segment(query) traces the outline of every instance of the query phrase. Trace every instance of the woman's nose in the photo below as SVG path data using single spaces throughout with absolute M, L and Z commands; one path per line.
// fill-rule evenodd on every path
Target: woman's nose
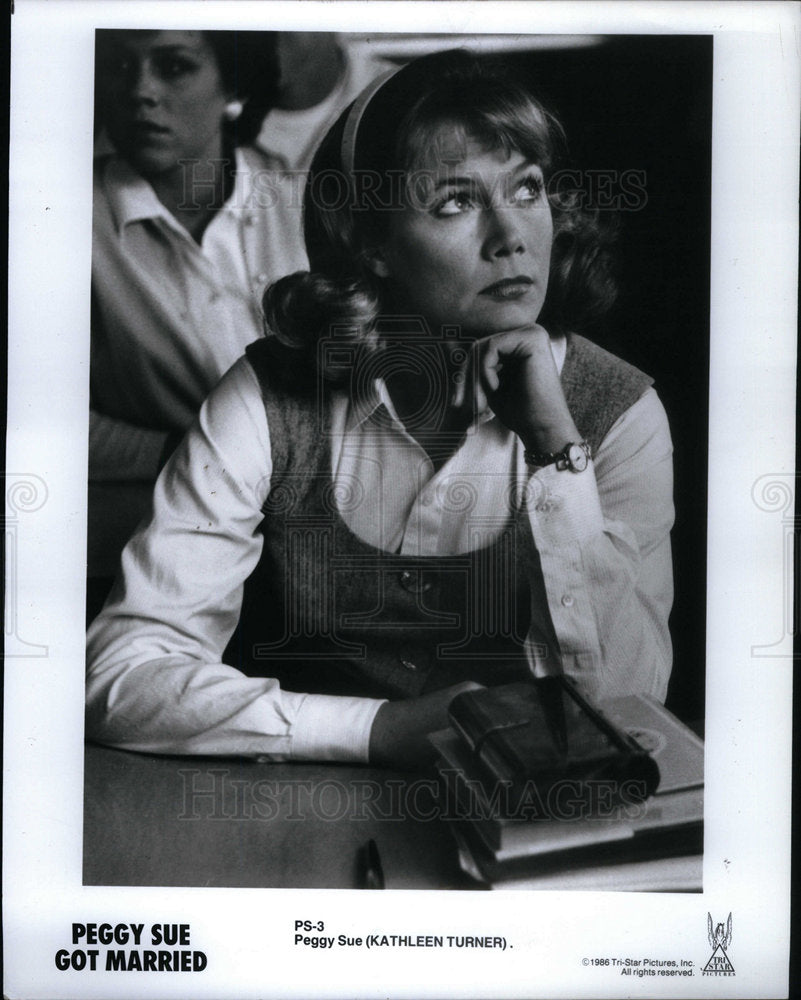
M 155 104 L 159 97 L 159 87 L 157 78 L 147 61 L 143 61 L 131 67 L 127 84 L 128 94 L 132 100 L 149 104 Z
M 511 206 L 495 206 L 487 209 L 487 219 L 483 250 L 487 259 L 509 256 L 526 251 L 525 242 L 518 218 L 519 209 Z

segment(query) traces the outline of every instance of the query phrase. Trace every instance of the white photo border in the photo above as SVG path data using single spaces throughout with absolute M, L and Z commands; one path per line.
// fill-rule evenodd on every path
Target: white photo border
M 415 31 L 598 34 L 714 34 L 713 170 L 706 747 L 706 830 L 703 894 L 553 893 L 356 893 L 322 890 L 106 888 L 82 886 L 84 588 L 85 570 L 91 161 L 94 28 L 136 26 L 401 31 L 410 25 L 410 4 L 397 2 L 154 3 L 137 0 L 17 0 L 12 22 L 10 201 L 9 394 L 6 494 L 6 607 L 4 857 L 5 994 L 28 998 L 343 996 L 731 996 L 782 997 L 787 990 L 792 658 L 792 571 L 785 552 L 793 525 L 798 227 L 799 5 L 792 3 L 414 3 Z M 68 946 L 73 920 L 190 922 L 193 941 L 213 959 L 206 973 L 192 975 L 62 972 L 53 963 L 56 949 Z M 361 928 L 418 933 L 503 933 L 515 948 L 493 954 L 339 951 L 300 954 L 292 948 L 292 920 L 309 914 L 346 934 Z M 582 962 L 584 958 L 618 953 L 708 959 L 707 912 L 718 921 L 734 913 L 736 979 L 625 980 Z

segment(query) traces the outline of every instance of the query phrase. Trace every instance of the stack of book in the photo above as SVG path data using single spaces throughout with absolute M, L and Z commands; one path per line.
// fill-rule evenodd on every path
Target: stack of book
M 653 698 L 627 695 L 592 707 L 562 678 L 542 681 L 467 692 L 455 698 L 450 711 L 452 727 L 431 736 L 437 753 L 444 815 L 451 820 L 463 870 L 485 887 L 515 889 L 601 889 L 639 891 L 701 891 L 703 820 L 703 742 Z

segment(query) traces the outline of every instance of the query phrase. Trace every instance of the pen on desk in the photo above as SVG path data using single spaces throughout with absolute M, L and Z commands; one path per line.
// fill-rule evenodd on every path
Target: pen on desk
M 384 875 L 380 857 L 375 840 L 371 838 L 360 851 L 361 887 L 367 889 L 385 889 Z

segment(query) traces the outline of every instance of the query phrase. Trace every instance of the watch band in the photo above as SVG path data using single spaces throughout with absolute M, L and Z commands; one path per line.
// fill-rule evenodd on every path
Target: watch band
M 541 453 L 528 450 L 524 450 L 524 459 L 527 465 L 538 468 L 542 468 L 552 464 L 556 465 L 557 471 L 569 470 L 575 473 L 585 471 L 592 457 L 591 448 L 587 441 L 568 442 L 562 450 L 554 453 L 548 452 Z

